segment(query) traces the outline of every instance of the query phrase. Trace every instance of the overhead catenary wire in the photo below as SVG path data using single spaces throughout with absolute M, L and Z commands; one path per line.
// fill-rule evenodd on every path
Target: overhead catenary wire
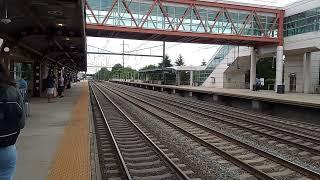
M 156 45 L 158 46 L 153 46 L 139 49 L 132 50 L 130 51 L 126 51 L 126 53 L 129 53 L 139 51 L 146 50 L 151 48 L 162 47 L 162 45 Z

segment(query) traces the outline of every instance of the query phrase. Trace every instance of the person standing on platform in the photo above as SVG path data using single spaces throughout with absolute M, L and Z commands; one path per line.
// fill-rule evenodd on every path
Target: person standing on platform
M 63 97 L 64 87 L 65 86 L 64 77 L 61 75 L 58 81 L 58 95 L 61 99 Z
M 257 91 L 261 90 L 262 86 L 261 87 L 261 82 L 260 78 L 256 78 L 256 89 Z
M 52 99 L 54 96 L 55 82 L 55 78 L 53 74 L 53 72 L 50 72 L 48 76 L 47 77 L 47 89 L 48 103 L 52 103 Z
M 25 102 L 27 99 L 27 86 L 28 88 L 27 81 L 25 79 L 27 78 L 23 77 L 19 80 L 18 84 L 19 82 L 19 89 L 22 96 Z
M 15 143 L 20 133 L 20 131 L 25 125 L 25 116 L 23 100 L 19 90 L 15 87 L 15 83 L 9 80 L 9 74 L 7 69 L 0 62 L 0 180 L 12 180 L 15 172 L 17 156 Z

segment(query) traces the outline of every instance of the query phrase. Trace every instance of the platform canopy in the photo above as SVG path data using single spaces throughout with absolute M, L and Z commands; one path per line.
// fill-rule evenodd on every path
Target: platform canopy
M 5 39 L 5 46 L 12 47 L 18 47 L 38 56 L 38 59 L 43 61 L 48 60 L 50 61 L 72 69 L 76 71 L 81 71 L 86 70 L 86 47 L 84 13 L 84 6 L 82 0 L 0 0 L 0 38 Z

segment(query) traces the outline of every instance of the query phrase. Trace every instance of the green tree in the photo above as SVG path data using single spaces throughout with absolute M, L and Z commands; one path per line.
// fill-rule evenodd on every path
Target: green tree
M 111 73 L 108 69 L 103 67 L 103 68 L 100 69 L 95 75 L 97 79 L 104 80 L 109 80 L 111 77 Z
M 154 65 L 148 65 L 140 69 L 141 70 L 154 69 L 158 67 Z
M 272 58 L 263 58 L 257 62 L 256 69 L 258 79 L 259 78 L 271 79 L 275 79 L 276 74 L 275 69 L 273 63 L 274 63 Z
M 125 79 L 136 78 L 137 76 L 137 72 L 136 70 L 131 68 L 132 67 L 128 67 L 122 68 L 124 67 L 120 64 L 115 64 L 112 68 L 110 77 L 115 78 Z
M 122 65 L 118 63 L 119 64 L 115 64 L 112 68 L 112 72 L 118 71 L 118 70 L 123 68 L 123 66 Z
M 257 63 L 256 69 L 257 77 L 258 78 L 264 78 L 265 80 L 265 84 L 263 88 L 264 89 L 268 89 L 268 85 L 274 85 L 276 73 L 276 69 L 274 63 L 274 61 L 272 57 L 268 58 L 266 58 L 260 59 Z
M 184 60 L 181 54 L 179 54 L 179 55 L 175 62 L 176 66 L 183 66 L 184 64 Z
M 159 63 L 159 66 L 160 68 L 165 67 L 172 67 L 171 61 L 168 55 L 165 55 L 165 58 L 161 61 L 163 62 Z

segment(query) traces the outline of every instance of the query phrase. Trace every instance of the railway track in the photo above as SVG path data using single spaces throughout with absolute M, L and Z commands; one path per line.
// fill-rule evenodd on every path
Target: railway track
M 134 96 L 129 94 L 118 88 L 115 91 L 114 87 L 104 86 L 109 91 L 123 98 L 160 119 L 167 124 L 182 132 L 193 139 L 217 154 L 219 158 L 223 157 L 234 164 L 246 170 L 250 174 L 262 179 L 281 179 L 285 178 L 294 179 L 306 178 L 307 177 L 315 179 L 320 177 L 318 173 L 306 168 L 305 168 L 276 156 L 255 148 L 230 137 L 220 133 L 188 118 L 180 115 L 169 110 L 153 104 L 148 101 L 138 98 L 136 93 Z M 154 113 L 158 111 L 162 111 L 162 113 Z M 163 115 L 164 112 L 171 115 Z
M 236 113 L 232 117 L 228 116 L 228 112 L 218 114 L 211 111 L 211 109 L 203 107 L 195 107 L 190 104 L 182 102 L 181 101 L 177 102 L 171 97 L 171 99 L 164 98 L 161 96 L 151 95 L 141 92 L 132 90 L 132 89 L 125 88 L 126 91 L 148 98 L 152 102 L 165 104 L 165 106 L 169 106 L 168 105 L 194 113 L 199 115 L 203 118 L 207 118 L 211 121 L 226 129 L 233 129 L 233 131 L 239 131 L 239 133 L 244 130 L 253 138 L 259 138 L 263 140 L 271 145 L 280 144 L 285 144 L 289 146 L 293 150 L 298 151 L 303 154 L 308 155 L 309 159 L 317 161 L 320 160 L 320 140 L 316 137 L 311 137 L 308 135 L 305 136 L 300 134 L 266 125 L 246 120 L 247 119 L 237 117 Z M 310 158 L 309 153 L 312 153 Z
M 90 93 L 93 110 L 93 114 L 95 125 L 99 156 L 100 165 L 103 179 L 125 179 L 132 180 L 130 179 L 147 180 L 152 179 L 193 180 L 200 180 L 199 178 L 195 178 L 192 171 L 188 170 L 185 165 L 180 163 L 178 158 L 177 160 L 171 152 L 166 152 L 160 148 L 161 144 L 145 129 L 140 128 L 137 123 L 132 120 L 105 94 L 97 87 L 90 83 Z
M 263 114 L 259 113 L 245 111 L 235 108 L 222 105 L 213 105 L 206 102 L 197 101 L 186 98 L 175 96 L 170 95 L 153 91 L 149 91 L 144 89 L 135 88 L 134 92 L 142 92 L 148 91 L 148 96 L 151 96 L 171 101 L 196 108 L 205 109 L 213 113 L 222 114 L 226 117 L 234 118 L 249 121 L 247 122 L 252 122 L 276 128 L 284 129 L 291 132 L 314 138 L 320 139 L 320 125 L 317 125 L 304 122 L 300 122 L 272 116 Z M 133 87 L 126 87 L 123 85 L 115 84 L 121 87 L 127 89 Z

